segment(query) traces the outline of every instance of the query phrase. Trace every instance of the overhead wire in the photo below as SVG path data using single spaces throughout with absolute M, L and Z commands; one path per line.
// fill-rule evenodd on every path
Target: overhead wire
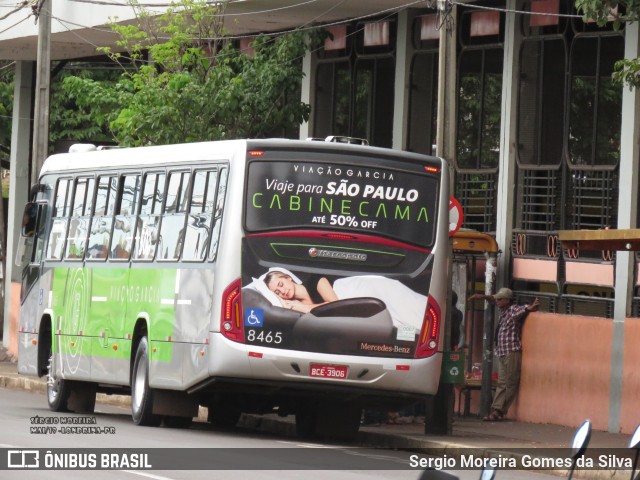
M 431 7 L 434 2 L 427 0 L 417 0 L 367 14 L 347 19 L 310 25 L 345 3 L 346 0 L 342 0 L 319 15 L 294 28 L 271 33 L 262 32 L 253 34 L 229 35 L 214 37 L 199 38 L 199 40 L 210 41 L 246 39 L 257 38 L 263 35 L 280 35 L 320 28 L 325 28 L 363 20 L 390 12 L 396 12 L 424 2 Z M 445 4 L 462 6 L 472 8 L 510 13 L 552 16 L 574 18 L 583 18 L 579 15 L 525 11 L 523 10 L 516 10 L 465 3 L 454 0 L 447 0 Z M 70 26 L 106 33 L 117 34 L 113 29 L 84 25 L 60 18 L 52 15 L 52 19 L 54 19 L 68 31 L 85 43 L 97 49 L 101 47 L 81 35 L 74 29 L 70 28 Z M 147 3 L 143 5 L 128 3 L 111 2 L 104 0 L 70 0 L 78 3 L 97 4 L 146 8 L 150 6 L 166 6 L 175 5 L 175 3 Z M 296 6 L 302 6 L 318 0 L 309 0 L 292 5 L 268 10 L 250 12 L 243 12 L 236 14 L 213 14 L 223 16 L 261 14 L 288 8 L 292 8 Z M 0 32 L 2 33 L 25 21 L 28 17 Z M 31 3 L 26 0 L 21 3 L 20 10 Z M 208 1 L 203 3 L 214 5 L 222 3 L 218 1 Z M 169 40 L 171 37 L 159 36 L 158 40 Z M 231 0 L 225 3 L 234 3 L 239 0 Z M 358 32 L 353 32 L 348 35 L 352 35 Z
M 8 8 L 13 8 L 13 10 L 0 17 L 0 20 L 3 20 L 27 7 L 31 3 L 27 0 L 23 0 L 20 4 L 12 6 L 5 6 Z
M 13 28 L 27 20 L 31 16 L 31 12 L 29 15 L 10 26 L 2 30 L 0 30 L 0 34 L 1 34 Z
M 144 4 L 133 4 L 129 2 L 125 3 L 109 1 L 105 0 L 68 0 L 70 1 L 80 3 L 93 4 L 109 6 L 123 6 L 128 7 L 132 6 L 147 7 L 168 7 L 177 6 L 176 2 L 157 2 L 153 3 L 149 2 L 145 2 Z M 247 1 L 245 0 L 211 0 L 207 1 L 202 1 L 198 3 L 209 5 L 218 5 L 222 3 L 237 3 Z
M 16 63 L 16 61 L 12 61 L 6 65 L 0 67 L 0 73 L 2 73 L 2 71 L 11 67 L 15 65 Z
M 321 14 L 295 28 L 287 30 L 268 33 L 263 32 L 254 34 L 231 35 L 227 35 L 219 37 L 198 38 L 197 40 L 211 41 L 224 40 L 233 40 L 257 38 L 264 35 L 273 36 L 311 30 L 319 28 L 324 28 L 341 25 L 364 20 L 386 14 L 383 20 L 404 9 L 423 3 L 430 4 L 430 0 L 414 0 L 410 2 L 348 19 L 313 25 L 309 25 L 345 3 L 348 0 L 340 0 L 338 3 Z M 96 45 L 68 26 L 69 25 L 105 33 L 118 34 L 111 29 L 98 28 L 80 24 L 52 16 L 61 25 L 70 33 L 74 35 L 84 42 L 97 49 L 101 47 Z M 355 35 L 364 29 L 364 26 L 348 34 L 347 37 Z M 155 63 L 151 60 L 138 59 L 134 59 L 140 63 Z M 219 58 L 221 53 L 210 57 L 204 57 L 210 59 Z M 123 60 L 135 60 L 132 58 L 125 56 L 120 56 Z M 163 40 L 169 40 L 170 37 L 159 36 L 158 39 Z M 322 46 L 311 51 L 311 53 L 321 50 Z M 297 61 L 302 57 L 290 60 Z M 270 41 L 276 41 L 274 36 Z M 250 46 L 245 50 L 250 50 Z
M 205 16 L 222 17 L 236 17 L 267 14 L 270 13 L 278 12 L 306 5 L 320 1 L 321 0 L 307 0 L 302 2 L 269 9 L 244 12 L 209 14 Z M 78 3 L 104 5 L 136 8 L 143 9 L 147 11 L 150 11 L 149 7 L 170 7 L 174 6 L 179 7 L 180 3 L 152 4 L 148 3 L 142 4 L 109 2 L 104 0 L 69 0 Z M 226 2 L 201 2 L 201 3 L 214 5 L 219 4 L 231 4 L 236 2 L 228 1 Z M 155 11 L 154 13 L 163 13 L 160 11 Z
M 429 3 L 428 0 L 415 0 L 410 2 L 359 16 L 332 22 L 323 23 L 311 26 L 306 26 L 302 28 L 298 27 L 274 32 L 263 32 L 252 34 L 226 35 L 218 37 L 210 37 L 198 38 L 198 40 L 211 40 L 211 41 L 228 39 L 233 40 L 247 38 L 256 38 L 265 35 L 280 35 L 318 28 L 323 28 L 350 23 L 356 21 L 363 20 L 391 12 L 399 11 L 421 3 Z M 70 30 L 67 25 L 98 31 L 104 33 L 116 33 L 109 29 L 90 26 L 77 23 L 54 16 L 51 18 L 56 20 Z M 159 36 L 158 39 L 163 40 L 168 40 L 172 37 Z

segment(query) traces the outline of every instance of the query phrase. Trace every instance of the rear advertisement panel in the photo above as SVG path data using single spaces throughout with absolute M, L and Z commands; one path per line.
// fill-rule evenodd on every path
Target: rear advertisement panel
M 245 225 L 248 235 L 243 241 L 243 284 L 242 297 L 245 337 L 247 344 L 325 353 L 406 358 L 413 357 L 425 315 L 431 272 L 428 247 L 432 246 L 435 233 L 438 191 L 438 178 L 424 172 L 421 165 L 415 173 L 393 169 L 332 163 L 260 160 L 249 163 L 245 205 Z M 343 378 L 348 374 L 342 366 L 314 365 L 310 375 L 331 378 Z M 322 233 L 339 231 L 367 235 L 356 241 Z M 298 236 L 296 231 L 313 232 Z M 381 236 L 382 242 L 370 241 Z

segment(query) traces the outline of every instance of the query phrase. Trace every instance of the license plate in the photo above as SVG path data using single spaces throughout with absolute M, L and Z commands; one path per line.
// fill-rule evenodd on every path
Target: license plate
M 344 379 L 347 379 L 348 366 L 331 365 L 315 364 L 310 364 L 310 376 L 313 377 Z

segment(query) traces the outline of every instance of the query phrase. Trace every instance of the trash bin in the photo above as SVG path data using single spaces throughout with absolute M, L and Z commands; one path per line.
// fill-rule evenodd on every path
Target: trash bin
M 466 357 L 465 352 L 459 351 L 453 351 L 451 352 L 443 352 L 443 358 L 440 383 L 451 384 L 465 384 L 465 359 Z

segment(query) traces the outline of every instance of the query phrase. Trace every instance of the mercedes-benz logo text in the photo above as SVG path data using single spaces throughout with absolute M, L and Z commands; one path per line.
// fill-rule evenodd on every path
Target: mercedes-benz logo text
M 308 252 L 310 257 L 317 258 L 327 258 L 343 260 L 352 261 L 358 261 L 363 262 L 367 260 L 367 255 L 362 253 L 345 252 L 341 251 L 319 249 L 314 247 L 311 247 Z

